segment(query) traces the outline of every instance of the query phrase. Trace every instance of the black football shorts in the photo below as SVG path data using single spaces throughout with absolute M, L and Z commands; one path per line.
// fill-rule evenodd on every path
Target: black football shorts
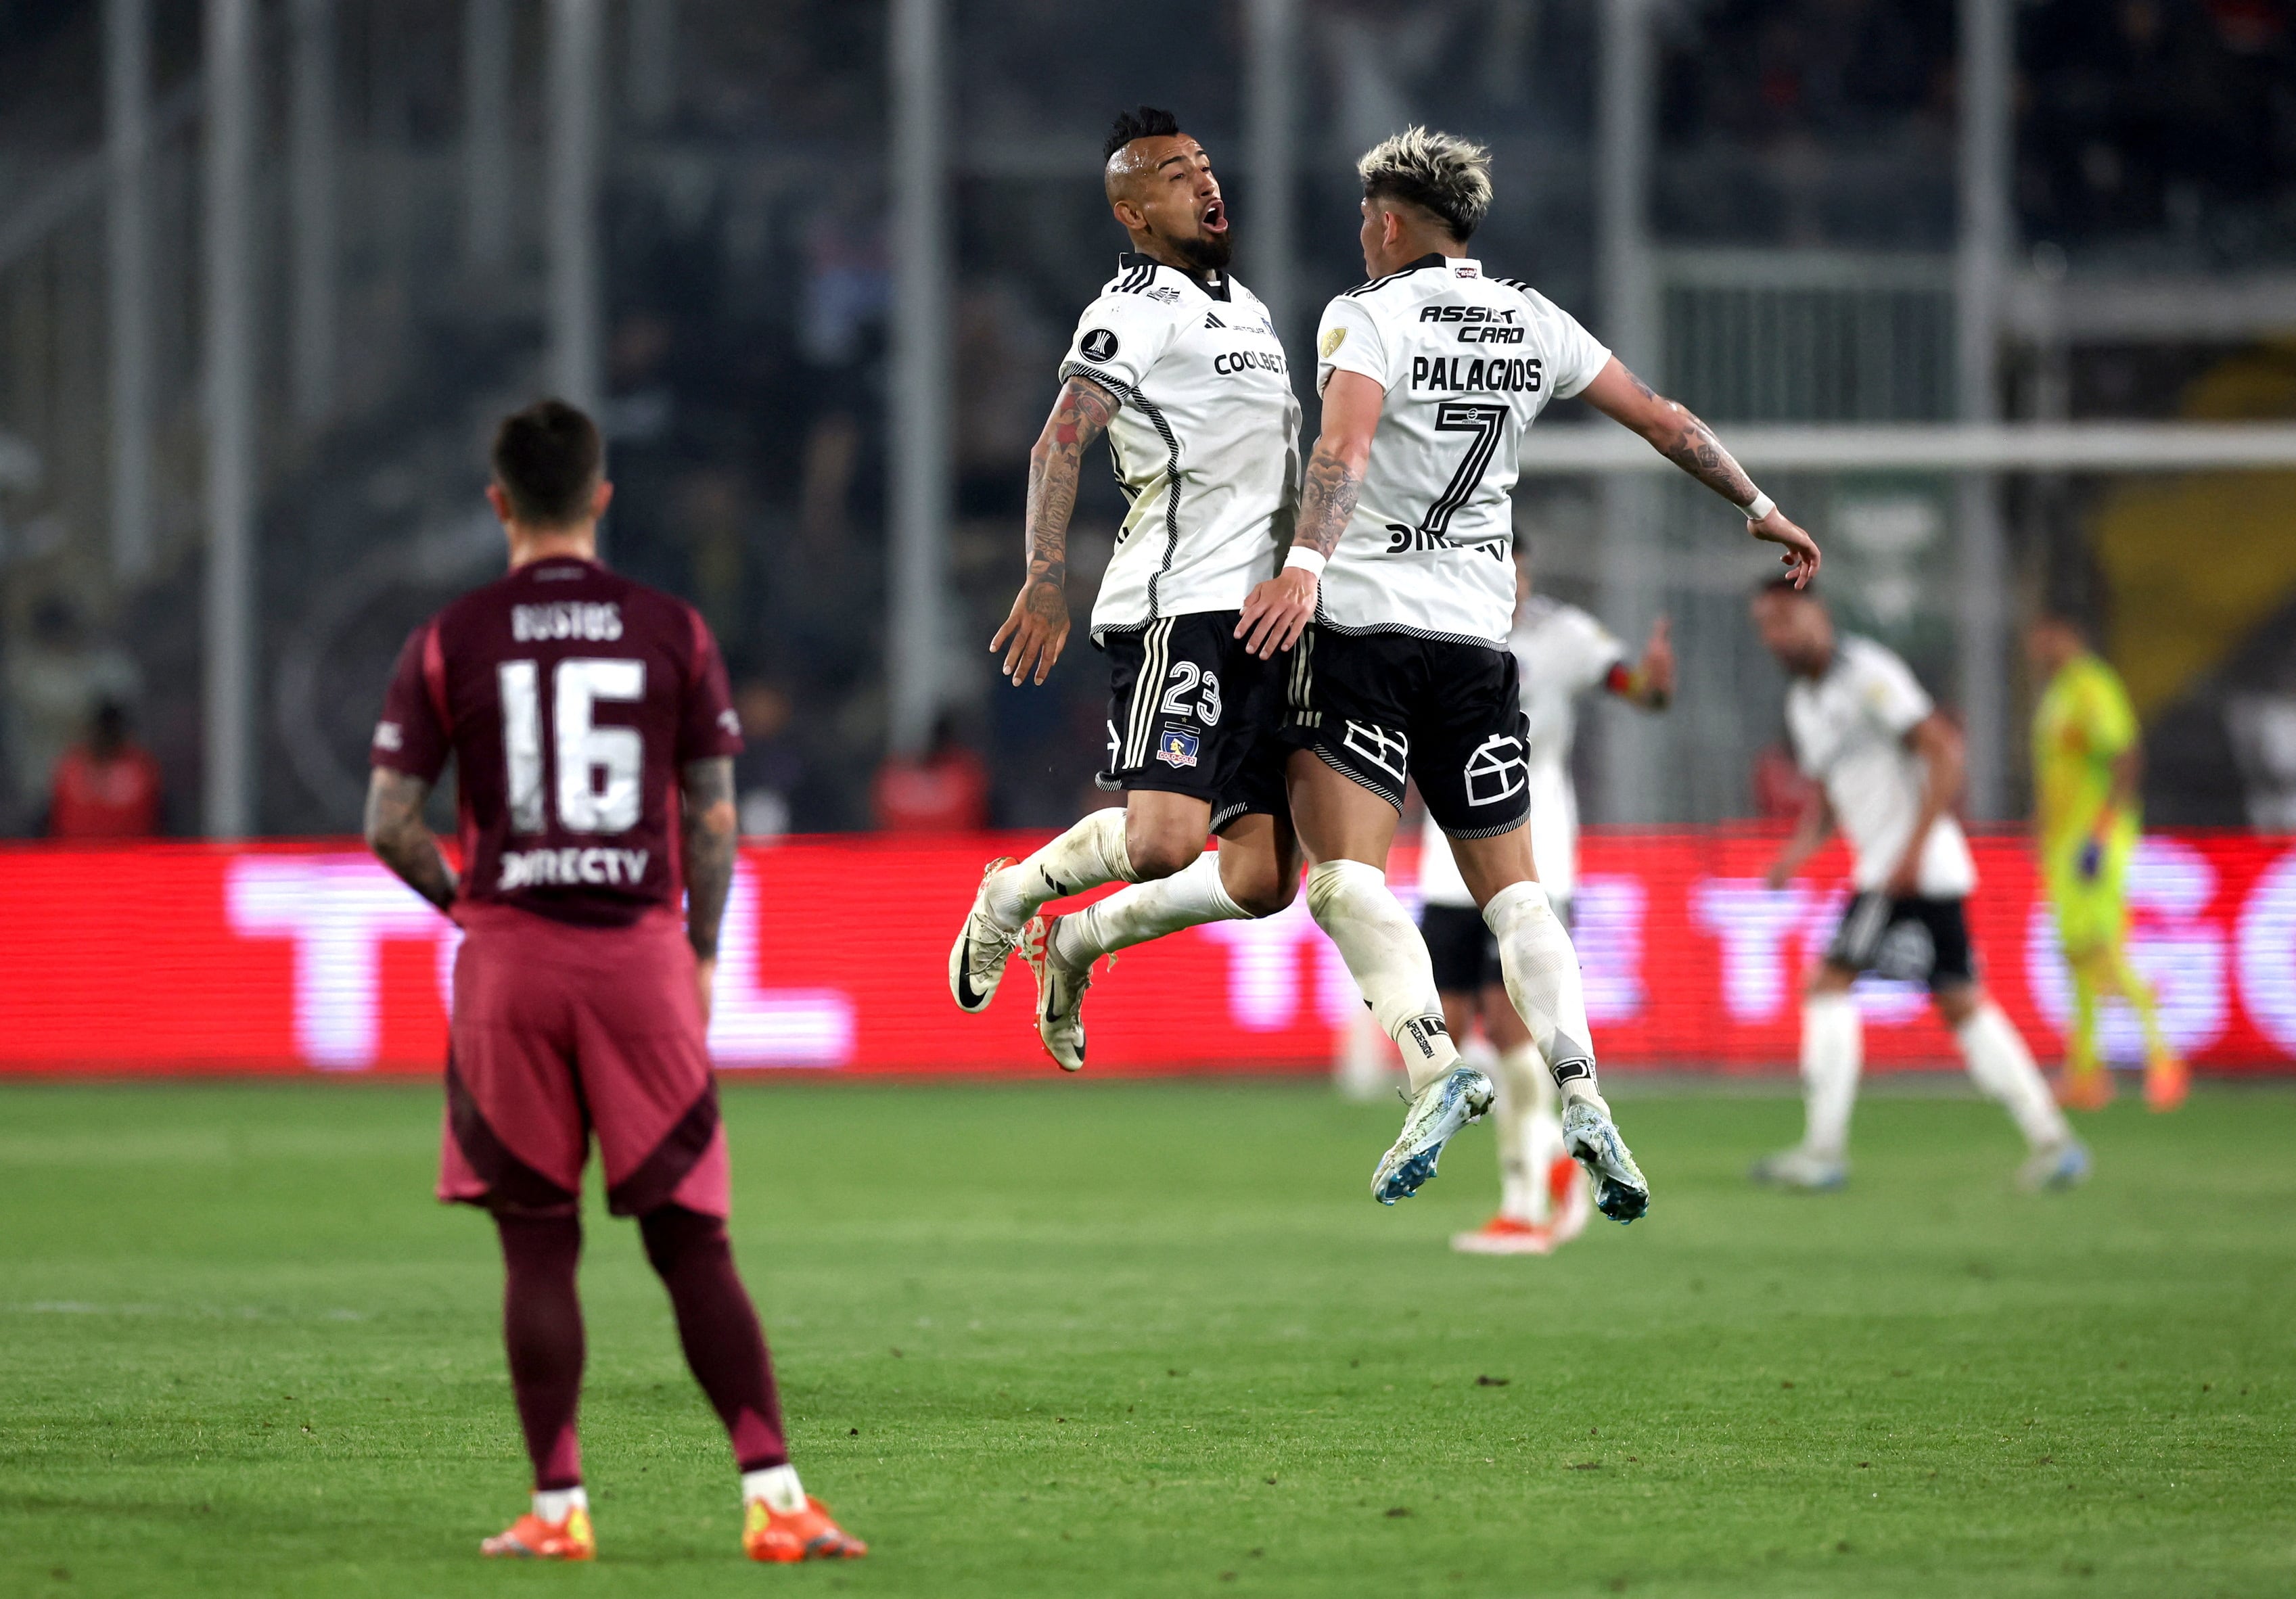
M 1857 892 L 1847 906 L 1824 957 L 1829 964 L 1857 972 L 1871 972 L 1885 978 L 1924 984 L 1933 991 L 1973 982 L 1975 964 L 1962 898 L 1893 898 L 1877 891 Z
M 1285 664 L 1284 740 L 1294 747 L 1310 749 L 1330 767 L 1402 809 L 1406 780 L 1415 781 L 1430 812 L 1448 837 L 1468 839 L 1496 836 L 1523 824 L 1528 815 L 1527 721 L 1521 709 L 1518 662 L 1508 648 L 1390 633 L 1343 634 L 1315 623 L 1307 629 Z
M 1211 806 L 1214 832 L 1246 813 L 1286 815 L 1283 765 L 1287 750 L 1275 737 L 1281 710 L 1279 662 L 1263 662 L 1234 636 L 1239 611 L 1193 613 L 1159 619 L 1143 629 L 1107 635 L 1096 643 L 1110 660 L 1111 675 L 1107 764 L 1095 781 L 1103 790 L 1169 791 L 1202 799 Z
M 1431 958 L 1436 985 L 1439 992 L 1477 994 L 1485 988 L 1504 981 L 1497 945 L 1480 912 L 1471 906 L 1427 904 L 1421 910 L 1420 929 Z

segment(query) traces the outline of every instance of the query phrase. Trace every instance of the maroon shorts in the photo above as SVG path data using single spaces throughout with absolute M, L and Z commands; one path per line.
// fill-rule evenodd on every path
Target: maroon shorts
M 730 1209 L 727 1156 L 696 986 L 694 957 L 674 915 L 657 914 L 627 929 L 585 929 L 501 906 L 463 906 L 459 915 L 466 934 L 455 966 L 439 1198 L 528 1214 L 574 1213 L 591 1135 L 598 1141 L 611 1213 L 637 1216 L 668 1202 L 722 1218 Z

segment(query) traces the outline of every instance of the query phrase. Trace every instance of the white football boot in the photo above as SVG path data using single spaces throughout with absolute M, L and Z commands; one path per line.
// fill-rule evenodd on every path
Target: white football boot
M 2035 1150 L 2021 1165 L 2016 1180 L 2019 1187 L 2027 1192 L 2070 1188 L 2085 1181 L 2089 1175 L 2090 1157 L 2085 1146 L 2077 1139 L 2069 1136 Z
M 1411 1100 L 1401 1135 L 1378 1163 L 1372 1184 L 1373 1197 L 1384 1206 L 1414 1193 L 1434 1175 L 1446 1142 L 1468 1123 L 1480 1119 L 1494 1105 L 1495 1090 L 1489 1077 L 1473 1067 L 1460 1065 L 1425 1086 Z
M 1564 1151 L 1584 1168 L 1592 1184 L 1594 1207 L 1608 1218 L 1625 1226 L 1646 1214 L 1650 1200 L 1649 1185 L 1606 1109 L 1598 1103 L 1580 1098 L 1569 1101 L 1562 1117 Z
M 1750 1170 L 1750 1178 L 1756 1183 L 1798 1188 L 1813 1192 L 1828 1192 L 1841 1188 L 1846 1183 L 1848 1168 L 1843 1159 L 1812 1150 L 1806 1145 L 1797 1145 L 1762 1158 Z
M 1020 949 L 1037 980 L 1037 1026 L 1045 1050 L 1064 1071 L 1081 1070 L 1086 1060 L 1086 1035 L 1080 1014 L 1084 997 L 1093 980 L 1089 963 L 1080 968 L 1061 961 L 1054 952 L 1053 932 L 1062 917 L 1038 914 L 1021 931 Z
M 968 1013 L 978 1013 L 989 1004 L 1019 941 L 1019 931 L 1007 931 L 987 911 L 987 882 L 996 873 L 1013 863 L 1010 857 L 992 860 L 985 868 L 971 909 L 949 953 L 948 972 L 950 992 L 957 1005 Z

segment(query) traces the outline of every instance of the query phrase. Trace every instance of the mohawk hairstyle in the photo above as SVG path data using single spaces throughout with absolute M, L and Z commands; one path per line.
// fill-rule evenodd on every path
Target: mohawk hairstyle
M 1428 211 L 1461 243 L 1470 239 L 1488 214 L 1492 196 L 1488 148 L 1464 139 L 1415 125 L 1383 141 L 1364 155 L 1357 165 L 1365 197 L 1406 201 Z
M 1143 105 L 1132 111 L 1121 112 L 1116 118 L 1103 147 L 1103 161 L 1111 159 L 1128 144 L 1141 138 L 1175 136 L 1181 131 L 1176 116 L 1170 111 Z

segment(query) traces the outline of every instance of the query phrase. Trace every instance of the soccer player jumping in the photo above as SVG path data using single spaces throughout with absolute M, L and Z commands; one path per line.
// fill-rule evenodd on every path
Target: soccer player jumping
M 1476 1254 L 1545 1255 L 1583 1232 L 1591 1208 L 1587 1182 L 1564 1149 L 1552 1079 L 1505 993 L 1496 941 L 1478 912 L 1441 827 L 1431 811 L 1423 823 L 1419 877 L 1422 934 L 1428 947 L 1447 1026 L 1456 1041 L 1465 1040 L 1479 1014 L 1496 1057 L 1496 1122 L 1502 1187 L 1499 1211 L 1480 1228 L 1453 1235 L 1453 1249 Z M 1527 746 L 1530 843 L 1537 876 L 1565 931 L 1570 931 L 1577 872 L 1578 806 L 1570 771 L 1578 697 L 1597 688 L 1648 711 L 1664 710 L 1671 699 L 1676 663 L 1664 616 L 1653 623 L 1640 660 L 1629 663 L 1623 644 L 1587 611 L 1532 592 L 1530 562 L 1517 552 L 1517 613 L 1508 643 L 1519 666 Z
M 1308 902 L 1407 1065 L 1413 1097 L 1401 1136 L 1374 1169 L 1374 1197 L 1390 1203 L 1427 1181 L 1448 1137 L 1493 1105 L 1491 1080 L 1461 1061 L 1445 1024 L 1426 944 L 1384 882 L 1406 778 L 1415 779 L 1498 946 L 1505 986 L 1563 1100 L 1563 1145 L 1594 1178 L 1596 1209 L 1623 1223 L 1644 1213 L 1649 1190 L 1600 1096 L 1576 953 L 1538 879 L 1529 842 L 1527 752 L 1515 658 L 1506 646 L 1515 603 L 1511 501 L 1522 433 L 1554 398 L 1580 395 L 1740 508 L 1752 536 L 1780 545 L 1793 580 L 1807 580 L 1820 562 L 1816 543 L 1759 493 L 1699 419 L 1641 383 L 1575 320 L 1526 284 L 1488 277 L 1465 248 L 1491 204 L 1488 152 L 1464 140 L 1414 127 L 1363 156 L 1360 245 L 1371 280 L 1330 302 L 1317 338 L 1323 418 L 1285 569 L 1247 599 L 1238 630 L 1263 659 L 1286 649 L 1288 783 L 1293 824 L 1311 857 Z
M 1977 980 L 1964 906 L 1976 884 L 1974 862 L 1953 811 L 1964 771 L 1962 739 L 1899 658 L 1873 640 L 1839 634 L 1818 595 L 1773 580 L 1751 600 L 1752 619 L 1766 647 L 1792 676 L 1785 712 L 1800 767 L 1822 786 L 1768 875 L 1769 887 L 1782 890 L 1840 824 L 1853 848 L 1855 895 L 1806 991 L 1800 1054 L 1808 1121 L 1803 1143 L 1756 1163 L 1754 1179 L 1809 1189 L 1836 1188 L 1847 1178 L 1847 1136 L 1863 1060 L 1862 1021 L 1851 987 L 1862 972 L 1923 983 L 1958 1043 L 1975 1086 L 2006 1108 L 2030 1148 L 2018 1177 L 2024 1188 L 2069 1186 L 2087 1176 L 2089 1155 L 2069 1129 L 2020 1034 Z
M 968 1013 L 987 1008 L 1017 947 L 1038 979 L 1037 1030 L 1049 1054 L 1070 1071 L 1085 1064 L 1082 1000 L 1099 957 L 1190 924 L 1274 914 L 1292 902 L 1300 875 L 1273 726 L 1280 708 L 1277 673 L 1238 643 L 1234 627 L 1247 590 L 1271 571 L 1296 508 L 1300 414 L 1281 344 L 1265 307 L 1229 274 L 1229 216 L 1208 153 L 1165 111 L 1145 107 L 1119 118 L 1104 147 L 1104 193 L 1134 247 L 1082 316 L 1060 372 L 1063 386 L 1029 460 L 1027 578 L 991 644 L 1012 683 L 1044 683 L 1067 642 L 1066 538 L 1085 450 L 1103 433 L 1130 508 L 1099 589 L 1091 632 L 1111 672 L 1107 764 L 1099 786 L 1126 793 L 1125 806 L 1096 810 L 1021 862 L 991 862 L 949 953 L 951 997 Z M 1113 881 L 1135 885 L 1076 914 L 1038 918 L 1040 906 Z
M 611 1214 L 636 1217 L 647 1257 L 668 1292 L 686 1360 L 728 1432 L 742 1480 L 744 1550 L 760 1562 L 857 1557 L 866 1552 L 805 1494 L 788 1456 L 768 1349 L 727 1243 L 728 1156 L 704 1037 L 721 920 L 731 884 L 736 830 L 731 760 L 742 745 L 721 658 L 704 622 L 689 605 L 607 570 L 596 559 L 596 525 L 611 497 L 597 428 L 578 409 L 548 400 L 504 419 L 494 441 L 488 498 L 506 531 L 511 571 L 417 627 L 401 653 L 373 738 L 365 833 L 376 856 L 465 932 L 455 966 L 439 1198 L 488 1209 L 505 1257 L 504 1332 L 513 1391 L 535 1476 L 532 1510 L 481 1546 L 485 1554 L 587 1561 L 595 1552 L 575 1426 L 586 1343 L 577 1287 L 581 1176 L 593 1135 L 600 1146 Z M 456 767 L 463 871 L 458 881 L 422 816 L 424 800 L 451 757 Z
M 2034 842 L 2074 990 L 2075 1012 L 2059 1097 L 2070 1108 L 2097 1111 L 2112 1101 L 2115 1090 L 2096 1044 L 2099 996 L 2116 993 L 2128 1001 L 2143 1029 L 2146 1057 L 2145 1099 L 2154 1111 L 2175 1111 L 2187 1097 L 2189 1070 L 2161 1031 L 2153 993 L 2127 959 L 2127 877 L 2140 831 L 2139 781 L 2143 757 L 2136 714 L 2119 676 L 2088 645 L 2071 618 L 2047 613 L 2027 631 L 2027 656 L 2046 684 L 2034 716 L 2032 752 L 2036 790 Z

